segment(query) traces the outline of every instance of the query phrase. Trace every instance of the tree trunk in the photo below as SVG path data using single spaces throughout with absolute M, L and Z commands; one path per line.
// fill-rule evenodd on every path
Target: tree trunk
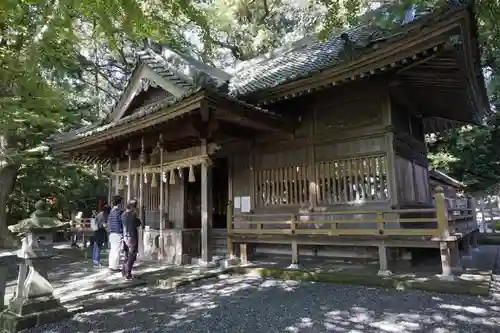
M 0 248 L 8 248 L 14 246 L 14 238 L 12 234 L 7 227 L 7 204 L 9 197 L 12 192 L 14 188 L 18 170 L 15 165 L 7 165 L 0 169 Z

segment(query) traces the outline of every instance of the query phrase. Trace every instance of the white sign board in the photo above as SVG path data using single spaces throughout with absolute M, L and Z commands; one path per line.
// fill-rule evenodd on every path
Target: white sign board
M 241 197 L 234 197 L 234 208 L 236 209 L 240 209 L 241 207 Z
M 249 196 L 245 196 L 247 197 L 241 197 L 241 212 L 244 213 L 249 213 L 251 210 L 251 200 Z

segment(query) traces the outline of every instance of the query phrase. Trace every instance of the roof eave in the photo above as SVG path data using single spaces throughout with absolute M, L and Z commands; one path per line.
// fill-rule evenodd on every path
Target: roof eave
M 167 119 L 172 119 L 196 109 L 199 108 L 199 103 L 205 96 L 203 91 L 199 91 L 187 97 L 186 98 L 166 107 L 170 112 L 157 112 L 125 122 L 116 125 L 108 129 L 85 136 L 71 138 L 73 139 L 52 143 L 51 148 L 55 151 L 68 153 L 72 151 L 87 147 L 125 135 L 133 133 L 154 125 L 166 120 Z
M 409 61 L 414 61 L 413 58 L 421 52 L 438 51 L 438 45 L 445 43 L 448 33 L 460 25 L 461 13 L 465 10 L 461 10 L 440 21 L 431 27 L 427 26 L 425 30 L 416 32 L 415 35 L 408 38 L 403 38 L 389 43 L 378 49 L 374 46 L 375 50 L 350 62 L 312 74 L 312 75 L 279 85 L 264 92 L 259 92 L 245 96 L 245 99 L 250 100 L 258 99 L 260 104 L 268 104 L 277 101 L 291 98 L 312 92 L 313 91 L 356 80 L 379 73 L 385 72 L 389 69 L 398 66 L 407 65 Z M 425 25 L 421 24 L 420 26 L 412 26 L 412 31 L 417 31 Z M 443 40 L 435 40 L 441 35 L 443 36 Z M 416 46 L 421 45 L 420 49 Z
M 434 169 L 430 169 L 429 172 L 430 177 L 447 184 L 456 188 L 465 189 L 466 185 L 463 183 L 438 170 Z

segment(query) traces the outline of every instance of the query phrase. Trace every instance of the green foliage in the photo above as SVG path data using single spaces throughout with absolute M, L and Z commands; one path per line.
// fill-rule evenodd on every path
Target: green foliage
M 8 214 L 8 224 L 15 223 L 20 220 L 27 217 L 34 209 L 34 204 L 41 198 L 54 200 L 54 204 L 49 206 L 54 214 L 58 214 L 69 220 L 72 211 L 78 208 L 83 203 L 87 206 L 96 209 L 98 197 L 107 197 L 105 185 L 108 177 L 97 179 L 94 168 L 83 167 L 80 165 L 72 165 L 61 159 L 39 156 L 28 165 L 22 166 L 18 172 L 16 186 L 10 197 L 8 205 L 9 209 Z
M 496 222 L 495 225 L 495 231 L 500 231 L 500 222 Z
M 92 122 L 102 116 L 100 109 L 100 92 L 113 99 L 131 68 L 133 49 L 147 36 L 181 49 L 187 45 L 180 28 L 192 22 L 201 27 L 205 26 L 203 13 L 191 2 L 183 0 L 174 0 L 166 2 L 148 0 L 139 2 L 132 0 L 91 1 L 71 0 L 7 0 L 0 2 L 0 182 L 0 206 L 4 207 L 8 200 L 8 223 L 25 217 L 33 208 L 34 203 L 41 197 L 52 197 L 57 204 L 52 209 L 66 216 L 77 200 L 96 203 L 96 194 L 106 194 L 104 179 L 96 179 L 94 170 L 85 166 L 69 165 L 56 157 L 51 158 L 30 152 L 54 134 Z M 0 208 L 0 246 L 5 235 L 6 211 Z M 12 188 L 4 184 L 12 184 L 12 176 L 18 180 L 16 186 Z M 18 173 L 1 173 L 8 168 Z M 110 104 L 114 100 L 104 100 Z
M 431 151 L 434 153 L 431 160 L 435 167 L 446 170 L 451 176 L 461 180 L 467 185 L 467 191 L 472 192 L 488 192 L 493 193 L 497 191 L 500 180 L 500 116 L 494 114 L 485 126 L 469 126 L 449 132 L 437 141 L 434 145 L 430 146 Z

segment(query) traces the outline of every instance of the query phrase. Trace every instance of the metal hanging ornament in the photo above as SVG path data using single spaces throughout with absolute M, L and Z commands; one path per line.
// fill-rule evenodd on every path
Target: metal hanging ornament
M 156 173 L 153 172 L 152 174 L 151 185 L 152 188 L 156 188 L 157 186 Z
M 189 168 L 189 176 L 188 180 L 190 183 L 194 183 L 196 181 L 194 171 L 194 169 L 192 165 Z
M 170 170 L 169 175 L 169 184 L 174 185 L 175 183 L 175 174 L 174 170 Z
M 118 176 L 117 181 L 117 186 L 118 190 L 122 190 L 123 188 L 123 178 L 120 176 Z

